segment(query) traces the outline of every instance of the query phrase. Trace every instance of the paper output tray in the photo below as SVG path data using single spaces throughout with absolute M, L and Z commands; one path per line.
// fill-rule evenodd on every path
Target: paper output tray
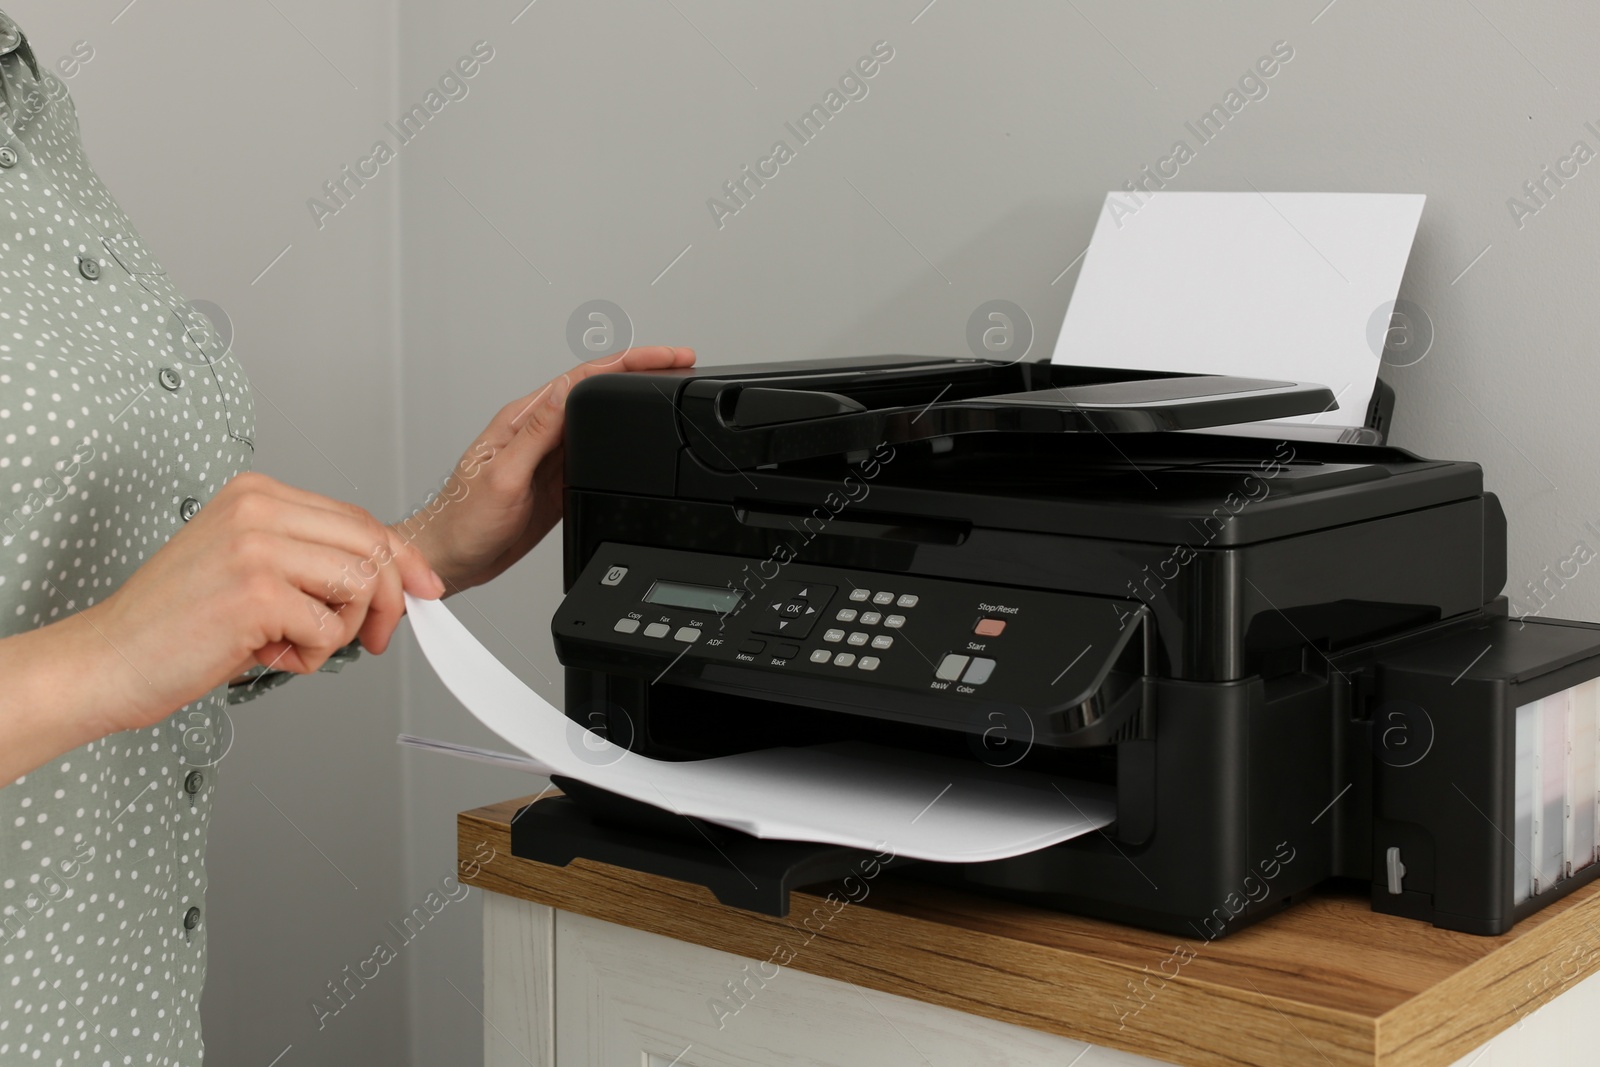
M 681 392 L 678 404 L 687 438 L 698 458 L 713 469 L 732 470 L 866 450 L 879 446 L 968 433 L 1136 433 L 1198 429 L 1315 414 L 1335 406 L 1334 393 L 1320 385 L 1216 375 L 1180 375 L 1036 365 L 997 367 L 968 361 L 926 364 L 891 391 L 862 376 L 839 374 L 770 379 L 710 378 L 691 381 Z
M 868 879 L 884 868 L 910 862 L 860 849 L 804 842 L 767 840 L 660 809 L 557 775 L 550 780 L 567 795 L 537 801 L 517 815 L 511 823 L 511 851 L 515 857 L 562 867 L 577 859 L 584 859 L 706 887 L 723 904 L 781 918 L 788 915 L 790 892 L 799 887 L 857 876 Z

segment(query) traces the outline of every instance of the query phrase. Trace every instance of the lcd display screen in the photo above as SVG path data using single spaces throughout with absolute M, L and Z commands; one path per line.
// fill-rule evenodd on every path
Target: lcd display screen
M 742 591 L 726 588 L 709 587 L 658 580 L 652 586 L 644 598 L 646 603 L 712 612 L 725 615 L 734 610 L 743 597 Z

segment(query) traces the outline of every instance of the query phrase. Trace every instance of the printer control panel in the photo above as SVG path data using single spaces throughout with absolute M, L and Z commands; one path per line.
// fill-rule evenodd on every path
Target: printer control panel
M 1130 637 L 1127 621 L 1138 616 L 1137 603 L 1049 590 L 1039 590 L 640 546 L 607 543 L 600 546 L 570 590 L 552 624 L 559 655 L 565 665 L 640 673 L 806 696 L 782 679 L 810 679 L 836 692 L 829 682 L 914 693 L 923 698 L 992 702 L 1046 708 L 1081 699 Z

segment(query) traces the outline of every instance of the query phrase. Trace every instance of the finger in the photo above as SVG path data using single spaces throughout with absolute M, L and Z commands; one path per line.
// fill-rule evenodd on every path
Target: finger
M 680 365 L 680 353 L 687 353 L 690 362 L 693 358 L 693 350 L 661 346 L 642 346 L 628 349 L 579 364 L 578 369 L 582 378 L 594 373 L 667 369 Z
M 515 492 L 527 486 L 539 464 L 563 443 L 566 389 L 548 391 L 542 400 L 531 407 L 521 421 L 517 432 L 498 452 L 486 470 L 491 490 Z
M 402 569 L 398 566 L 384 566 L 376 579 L 376 586 L 357 634 L 363 648 L 378 656 L 387 650 L 392 635 L 405 612 Z
M 440 596 L 444 587 L 415 547 L 361 508 L 282 485 L 270 494 L 265 492 L 232 502 L 239 522 L 247 529 L 261 530 L 307 543 L 335 548 L 355 555 L 361 572 L 371 572 L 398 561 L 407 589 L 422 597 Z
M 392 565 L 400 579 L 400 585 L 403 591 L 423 599 L 436 599 L 442 596 L 446 590 L 445 583 L 433 570 L 420 550 L 415 544 L 400 535 L 396 530 L 384 528 L 388 536 Z
M 692 349 L 663 346 L 650 346 L 630 349 L 609 356 L 579 364 L 571 372 L 561 375 L 534 392 L 507 405 L 480 439 L 496 446 L 494 458 L 499 467 L 495 482 L 504 482 L 507 488 L 526 482 L 534 469 L 560 443 L 564 427 L 564 408 L 571 389 L 579 381 L 596 374 L 686 367 L 693 364 L 696 355 Z
M 276 501 L 329 512 L 367 523 L 375 528 L 383 525 L 369 512 L 358 505 L 305 490 L 253 472 L 247 472 L 231 480 L 218 495 L 219 500 L 225 496 L 236 508 L 250 498 L 266 502 Z M 270 521 L 271 515 L 264 515 L 264 521 Z
M 572 373 L 560 375 L 533 392 L 509 405 L 506 410 L 511 413 L 506 427 L 513 433 L 522 429 L 530 415 L 545 406 L 554 405 L 558 407 L 564 406 L 566 395 L 572 384 Z
M 263 628 L 269 636 L 253 655 L 254 661 L 270 670 L 282 670 L 294 673 L 309 673 L 319 668 L 334 652 L 348 644 L 356 628 L 350 624 L 360 618 L 359 612 L 327 601 L 325 592 L 307 592 L 300 585 L 314 583 L 314 579 L 309 582 L 283 581 L 269 603 L 264 608 Z
M 347 645 L 354 634 L 344 635 L 340 628 L 349 610 L 332 615 L 330 607 L 315 595 L 291 590 L 284 599 L 281 637 L 271 644 L 279 650 L 273 654 L 279 657 L 273 669 L 291 670 L 295 673 L 311 673 L 321 668 L 335 652 Z M 265 647 L 256 655 L 259 661 L 266 651 Z
M 386 651 L 392 634 L 404 614 L 404 592 L 430 600 L 442 596 L 446 588 L 417 548 L 388 527 L 381 528 L 385 541 L 366 556 L 354 557 L 311 542 L 291 542 L 302 546 L 288 575 L 307 595 L 318 596 L 334 607 L 316 613 L 320 626 L 327 627 L 332 616 L 339 617 L 337 649 L 358 636 L 364 647 L 379 655 Z
M 664 346 L 647 346 L 628 349 L 576 365 L 572 371 L 562 375 L 503 409 L 502 414 L 510 413 L 509 428 L 515 430 L 521 428 L 529 413 L 537 410 L 542 403 L 553 402 L 564 407 L 567 392 L 580 381 L 595 374 L 683 368 L 694 364 L 695 356 L 693 349 Z
M 269 551 L 281 578 L 293 590 L 318 599 L 327 610 L 317 612 L 318 626 L 338 648 L 353 639 L 374 597 L 381 590 L 385 569 L 374 560 L 324 545 L 282 537 Z
M 281 670 L 299 674 L 311 673 L 315 668 L 308 667 L 292 643 L 280 640 L 265 645 L 254 654 L 255 662 L 269 670 Z

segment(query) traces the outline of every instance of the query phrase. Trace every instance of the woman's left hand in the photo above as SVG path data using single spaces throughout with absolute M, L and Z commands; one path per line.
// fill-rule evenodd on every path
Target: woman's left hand
M 531 394 L 504 406 L 467 450 L 433 502 L 391 527 L 419 549 L 451 593 L 485 583 L 513 565 L 547 534 L 562 518 L 564 479 L 564 407 L 570 389 L 583 378 L 602 373 L 691 367 L 696 357 L 692 349 L 658 346 L 632 349 L 581 364 Z

